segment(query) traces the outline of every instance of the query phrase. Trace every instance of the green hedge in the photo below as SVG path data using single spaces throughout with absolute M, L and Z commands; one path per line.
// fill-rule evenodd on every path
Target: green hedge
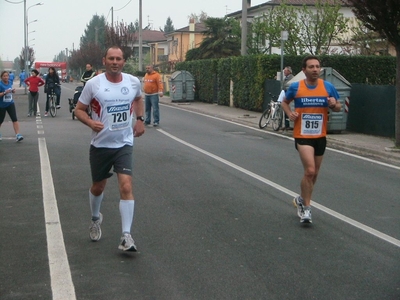
M 280 69 L 281 59 L 280 55 L 274 55 L 254 55 L 216 59 L 191 61 L 178 63 L 176 67 L 179 70 L 185 70 L 190 72 L 194 76 L 196 88 L 195 100 L 209 103 L 217 102 L 221 105 L 229 106 L 230 102 L 230 82 L 233 81 L 233 92 L 234 106 L 243 109 L 255 111 L 262 111 L 264 89 L 264 83 L 266 79 L 274 79 L 277 73 Z M 389 56 L 351 56 L 332 55 L 328 56 L 319 56 L 322 66 L 334 68 L 351 83 L 364 83 L 372 85 L 394 85 L 396 76 L 396 58 Z M 291 66 L 294 75 L 301 71 L 301 65 L 303 56 L 284 55 L 284 66 Z

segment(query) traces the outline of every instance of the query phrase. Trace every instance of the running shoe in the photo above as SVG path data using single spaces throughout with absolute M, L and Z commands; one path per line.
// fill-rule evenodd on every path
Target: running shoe
M 296 208 L 297 206 L 297 213 L 300 218 L 301 218 L 304 213 L 303 200 L 301 197 L 302 196 L 298 196 L 293 199 L 293 204 Z
M 119 246 L 118 247 L 119 250 L 125 251 L 136 252 L 137 250 L 135 243 L 130 233 L 124 233 L 121 238 L 121 241 Z
M 62 107 L 59 105 L 57 105 L 56 108 L 59 109 Z
M 45 118 L 46 117 L 48 116 L 48 112 L 46 111 L 44 114 Z
M 95 221 L 92 221 L 92 222 L 89 228 L 89 234 L 92 241 L 96 241 L 100 240 L 102 233 L 100 225 L 101 225 L 103 218 L 102 214 L 100 212 L 99 217 L 99 219 Z
M 158 124 L 157 122 L 152 125 L 155 127 L 159 126 L 159 122 Z
M 305 211 L 304 212 L 300 219 L 300 222 L 303 223 L 312 223 L 311 210 L 311 208 L 307 208 L 303 210 Z
M 23 136 L 21 134 L 17 134 L 16 137 L 16 141 L 18 142 L 23 140 Z

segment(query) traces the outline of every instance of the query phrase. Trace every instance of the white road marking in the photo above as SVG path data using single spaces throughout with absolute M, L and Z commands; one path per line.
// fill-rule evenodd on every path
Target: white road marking
M 189 143 L 184 141 L 169 133 L 161 129 L 157 129 L 157 131 L 186 146 L 191 148 L 216 160 L 224 164 L 266 184 L 290 196 L 294 197 L 298 195 L 298 194 L 280 185 L 243 168 L 224 159 Z M 312 206 L 338 219 L 347 223 L 368 233 L 377 237 L 398 247 L 400 247 L 400 241 L 390 236 L 361 223 L 345 216 L 330 209 L 314 201 L 313 200 Z
M 292 137 L 283 135 L 278 133 L 272 132 L 257 128 L 246 125 L 236 122 L 223 119 L 221 117 L 217 117 L 211 116 L 206 114 L 193 111 L 182 108 L 172 106 L 159 103 L 161 104 L 159 105 L 163 105 L 173 109 L 180 110 L 191 113 L 199 115 L 217 120 L 236 125 L 253 130 L 267 134 L 277 136 L 281 138 L 285 138 L 290 140 L 294 140 Z M 339 153 L 345 155 L 349 156 L 366 161 L 381 165 L 387 167 L 395 169 L 400 170 L 400 167 L 386 163 L 367 158 L 354 154 L 335 149 L 328 147 L 326 147 L 327 150 Z
M 53 300 L 75 300 L 76 298 L 74 286 L 72 280 L 70 268 L 64 242 L 55 193 L 49 158 L 45 138 L 38 138 L 41 168 L 41 173 L 45 218 L 48 253 L 50 272 L 51 285 Z

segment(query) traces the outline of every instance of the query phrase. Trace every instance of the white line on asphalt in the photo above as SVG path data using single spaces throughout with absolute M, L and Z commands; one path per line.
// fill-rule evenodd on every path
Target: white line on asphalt
M 189 147 L 212 158 L 233 168 L 268 185 L 290 196 L 294 197 L 298 195 L 298 194 L 280 185 L 243 168 L 224 159 L 189 143 L 184 141 L 169 133 L 161 129 L 157 129 L 157 131 L 184 145 Z M 312 206 L 338 219 L 347 223 L 368 233 L 377 237 L 398 247 L 400 247 L 400 241 L 388 235 L 374 229 L 370 227 L 359 222 L 349 218 L 326 207 L 313 201 Z
M 51 285 L 53 300 L 74 300 L 76 299 L 74 286 L 72 280 L 71 273 L 65 247 L 56 198 L 48 153 L 45 138 L 38 138 L 41 168 L 41 173 L 45 218 L 47 241 L 48 254 L 49 262 Z
M 284 136 L 284 135 L 273 132 L 270 132 L 262 129 L 256 128 L 236 122 L 227 120 L 222 118 L 218 117 L 211 116 L 203 113 L 193 111 L 182 108 L 172 106 L 163 104 L 160 104 L 177 110 L 183 110 L 183 111 L 203 116 L 217 120 L 229 123 L 243 127 L 253 130 L 282 138 L 287 138 L 285 139 L 293 140 L 293 138 L 288 136 Z M 395 169 L 400 170 L 400 167 L 386 163 L 367 158 L 354 154 L 335 149 L 328 147 L 325 149 L 335 152 L 339 153 L 359 159 L 377 164 Z

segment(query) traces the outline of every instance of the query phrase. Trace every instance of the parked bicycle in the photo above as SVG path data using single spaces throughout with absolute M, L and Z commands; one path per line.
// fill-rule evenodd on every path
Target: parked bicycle
M 278 131 L 281 127 L 282 125 L 282 121 L 284 116 L 284 112 L 281 106 L 281 103 L 276 101 L 276 97 L 270 93 L 271 99 L 268 105 L 268 106 L 263 112 L 260 118 L 259 122 L 259 126 L 261 129 L 265 128 L 270 123 L 274 131 Z

